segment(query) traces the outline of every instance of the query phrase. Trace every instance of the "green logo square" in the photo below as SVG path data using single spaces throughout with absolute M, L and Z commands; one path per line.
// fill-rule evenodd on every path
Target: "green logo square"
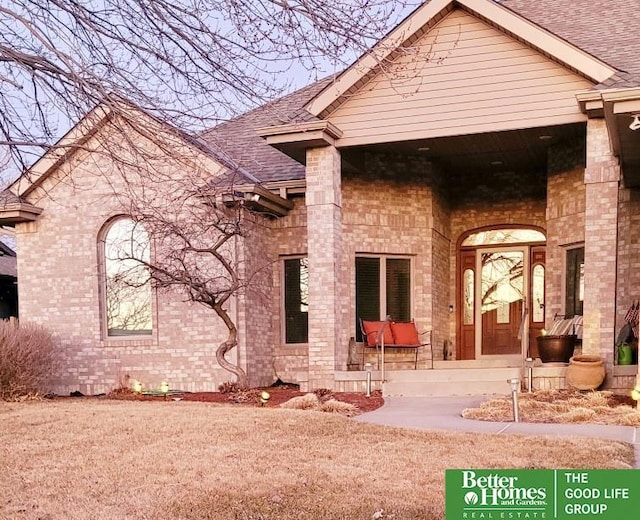
M 509 520 L 597 518 L 601 520 L 635 518 L 640 510 L 640 473 L 636 470 L 466 470 L 447 470 L 445 475 L 446 497 L 446 520 Z

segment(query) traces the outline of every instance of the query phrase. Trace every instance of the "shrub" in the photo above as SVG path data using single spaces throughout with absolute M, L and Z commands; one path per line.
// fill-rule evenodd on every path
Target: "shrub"
M 313 392 L 318 398 L 321 402 L 324 402 L 330 399 L 333 399 L 333 391 L 329 389 L 325 388 L 318 388 L 313 390 Z
M 294 409 L 309 410 L 315 410 L 319 409 L 320 401 L 315 393 L 308 393 L 306 395 L 300 396 L 295 397 L 279 405 L 282 408 Z
M 221 393 L 225 394 L 229 393 L 229 394 L 237 392 L 241 390 L 240 386 L 237 382 L 233 381 L 225 381 L 218 386 L 218 391 Z
M 350 417 L 357 415 L 358 409 L 355 405 L 334 399 L 330 399 L 321 403 L 320 410 L 327 413 L 334 413 L 344 415 Z
M 58 365 L 58 353 L 55 348 L 51 333 L 41 326 L 34 324 L 24 323 L 20 324 L 16 321 L 0 320 L 0 399 L 9 400 L 18 398 L 25 395 L 44 394 L 51 390 L 52 376 Z

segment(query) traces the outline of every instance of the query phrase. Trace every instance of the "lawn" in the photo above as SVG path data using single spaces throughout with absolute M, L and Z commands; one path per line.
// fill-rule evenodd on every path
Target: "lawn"
M 152 402 L 69 399 L 50 402 L 0 403 L 0 519 L 64 519 L 275 519 L 370 519 L 375 512 L 384 509 L 383 519 L 444 519 L 444 469 L 450 468 L 628 468 L 634 453 L 628 445 L 608 441 L 410 431 L 360 423 L 340 416 L 299 410 L 244 408 L 193 402 Z
M 608 391 L 547 390 L 540 390 L 530 393 L 520 393 L 519 398 L 519 407 L 520 419 L 524 422 L 557 423 L 582 423 L 615 425 L 640 427 L 640 412 L 635 405 L 634 401 L 629 397 L 617 395 Z M 491 398 L 484 402 L 478 407 L 463 410 L 462 416 L 469 419 L 504 422 L 509 422 L 513 419 L 512 402 L 510 396 Z

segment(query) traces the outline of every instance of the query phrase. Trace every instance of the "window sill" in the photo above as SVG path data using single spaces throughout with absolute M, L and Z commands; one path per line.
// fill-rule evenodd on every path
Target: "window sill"
M 136 347 L 157 346 L 157 338 L 154 336 L 143 337 L 137 336 L 123 336 L 121 337 L 111 337 L 103 339 L 101 343 L 103 347 Z

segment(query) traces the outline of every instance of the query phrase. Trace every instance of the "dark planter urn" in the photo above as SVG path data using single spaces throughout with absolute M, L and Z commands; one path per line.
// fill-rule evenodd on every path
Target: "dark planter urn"
M 576 335 L 546 335 L 537 337 L 538 352 L 543 363 L 568 363 L 573 355 L 576 338 Z

